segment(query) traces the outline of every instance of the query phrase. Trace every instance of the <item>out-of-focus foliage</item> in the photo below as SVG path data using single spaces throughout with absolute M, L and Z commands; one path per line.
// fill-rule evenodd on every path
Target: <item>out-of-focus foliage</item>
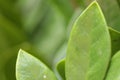
M 64 52 L 64 54 L 60 56 L 63 56 L 64 58 L 65 51 L 59 51 L 62 50 L 62 46 L 66 45 L 66 33 L 67 27 L 72 16 L 74 11 L 71 1 L 67 0 L 0 0 L 0 79 L 3 80 L 16 80 L 15 77 L 15 65 L 17 53 L 20 48 L 32 53 L 32 55 L 36 56 L 43 61 L 51 68 L 54 61 L 58 61 L 59 60 L 54 60 L 54 56 L 56 56 L 60 54 L 62 52 Z
M 15 77 L 15 65 L 17 53 L 20 48 L 21 48 L 29 52 L 41 60 L 48 66 L 52 69 L 54 68 L 53 64 L 57 63 L 59 60 L 65 57 L 66 50 L 68 37 L 69 33 L 71 30 L 71 26 L 78 15 L 78 13 L 81 13 L 92 0 L 0 0 L 0 80 L 16 80 Z M 119 20 L 120 22 L 120 12 L 119 8 L 120 2 L 119 0 L 96 0 L 100 3 L 108 23 L 108 25 L 119 31 L 120 31 L 119 25 L 120 25 Z

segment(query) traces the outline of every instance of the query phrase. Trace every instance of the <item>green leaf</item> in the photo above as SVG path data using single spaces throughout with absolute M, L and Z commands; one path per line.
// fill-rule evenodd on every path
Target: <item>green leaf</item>
M 56 66 L 58 72 L 62 78 L 62 80 L 66 80 L 65 77 L 65 59 L 63 59 L 57 64 L 57 68 Z
M 57 80 L 55 76 L 51 70 L 47 68 L 45 64 L 44 64 L 39 60 L 26 52 L 22 50 L 20 50 L 18 56 L 16 66 L 16 76 L 17 80 Z
M 114 55 L 119 49 L 120 51 L 120 46 L 119 48 L 120 44 L 120 32 L 117 31 L 111 28 L 109 28 L 109 30 L 111 38 L 112 51 L 112 55 Z
M 105 80 L 120 80 L 120 51 L 118 51 L 112 58 L 109 70 L 107 76 Z
M 75 23 L 72 30 L 68 45 L 68 48 L 66 57 L 66 61 L 65 68 L 66 76 L 67 80 L 103 80 L 105 76 L 104 76 L 106 72 L 108 65 L 111 53 L 111 45 L 110 36 L 109 34 L 107 25 L 101 10 L 97 2 L 95 0 L 80 16 Z

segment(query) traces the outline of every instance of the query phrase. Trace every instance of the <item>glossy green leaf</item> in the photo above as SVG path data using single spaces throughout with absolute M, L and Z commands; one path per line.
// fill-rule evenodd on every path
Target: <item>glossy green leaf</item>
M 75 23 L 72 30 L 68 45 L 67 55 L 66 57 L 65 72 L 67 80 L 103 80 L 105 76 L 105 75 L 108 65 L 111 53 L 111 45 L 110 36 L 109 34 L 107 25 L 101 10 L 97 2 L 95 0 L 80 16 Z
M 47 68 L 45 64 L 44 64 L 39 60 L 26 52 L 22 50 L 20 50 L 18 56 L 16 66 L 16 76 L 17 80 L 57 80 L 55 76 L 51 70 Z
M 110 68 L 109 69 L 105 80 L 120 80 L 120 51 L 118 51 L 112 58 L 110 65 Z
M 66 80 L 65 77 L 65 59 L 62 59 L 57 65 L 57 70 L 60 75 L 62 78 L 62 80 Z
M 112 55 L 114 55 L 119 49 L 120 51 L 120 46 L 119 48 L 120 44 L 120 32 L 117 31 L 111 28 L 109 28 L 109 30 L 111 38 L 112 51 Z

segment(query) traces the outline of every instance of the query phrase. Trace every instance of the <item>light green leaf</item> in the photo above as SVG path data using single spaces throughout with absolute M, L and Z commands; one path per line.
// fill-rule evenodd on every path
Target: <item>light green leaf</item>
M 97 2 L 95 0 L 80 16 L 77 21 L 76 21 L 72 30 L 68 45 L 67 55 L 66 57 L 65 72 L 67 80 L 103 80 L 105 76 L 105 75 L 108 65 L 111 53 L 111 45 L 110 36 L 109 34 L 107 25 L 101 10 Z
M 16 76 L 17 80 L 57 80 L 55 76 L 51 70 L 47 68 L 45 64 L 44 64 L 39 60 L 26 52 L 22 50 L 20 50 L 18 56 L 16 66 Z
M 120 51 L 118 51 L 112 58 L 109 70 L 107 76 L 105 80 L 120 80 Z

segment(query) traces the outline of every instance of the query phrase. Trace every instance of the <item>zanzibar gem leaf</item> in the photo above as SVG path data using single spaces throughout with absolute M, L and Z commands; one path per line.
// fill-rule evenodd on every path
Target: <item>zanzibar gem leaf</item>
M 22 50 L 20 50 L 18 56 L 16 66 L 16 76 L 17 80 L 57 80 L 55 76 L 51 70 L 47 68 L 48 67 L 39 60 L 26 52 Z
M 101 9 L 96 1 L 90 4 L 90 5 L 80 16 L 75 23 L 72 30 L 68 45 L 66 60 L 65 68 L 65 72 L 67 80 L 103 80 L 105 76 L 105 75 L 108 65 L 110 59 L 111 51 L 111 42 L 109 33 L 107 25 L 102 12 Z

